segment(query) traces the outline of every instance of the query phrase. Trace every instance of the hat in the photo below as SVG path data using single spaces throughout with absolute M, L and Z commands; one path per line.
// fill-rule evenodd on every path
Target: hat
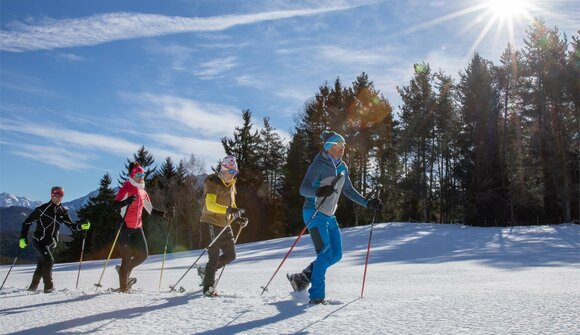
M 131 163 L 129 176 L 132 178 L 138 173 L 144 173 L 144 170 L 139 163 Z
M 51 196 L 53 195 L 57 195 L 64 196 L 64 188 L 60 186 L 55 186 L 51 188 Z
M 235 156 L 229 155 L 222 160 L 221 165 L 221 170 L 228 171 L 232 174 L 232 169 L 236 174 L 238 171 L 238 167 Z
M 324 150 L 326 151 L 330 150 L 331 147 L 340 142 L 345 143 L 345 140 L 343 136 L 333 131 L 328 130 L 324 130 L 326 131 L 323 131 L 320 137 L 323 143 Z

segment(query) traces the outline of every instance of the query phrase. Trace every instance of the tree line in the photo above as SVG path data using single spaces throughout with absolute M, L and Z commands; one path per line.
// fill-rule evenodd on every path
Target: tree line
M 396 116 L 390 102 L 376 89 L 366 73 L 361 73 L 349 87 L 339 79 L 323 83 L 297 116 L 290 142 L 285 144 L 266 116 L 259 127 L 255 125 L 250 110 L 241 111 L 242 121 L 231 136 L 221 140 L 225 153 L 236 156 L 240 169 L 237 186 L 239 206 L 246 209 L 250 224 L 240 238 L 240 243 L 296 234 L 303 226 L 301 211 L 303 200 L 298 190 L 308 165 L 321 148 L 320 133 L 328 128 L 343 135 L 347 142 L 345 157 L 354 186 L 365 195 L 376 189 L 385 206 L 379 218 L 384 221 L 394 220 L 464 224 L 483 226 L 569 222 L 580 219 L 580 123 L 579 114 L 580 92 L 580 36 L 573 36 L 571 42 L 555 28 L 550 28 L 539 18 L 526 31 L 525 46 L 521 51 L 508 44 L 497 65 L 476 53 L 457 79 L 427 63 L 415 63 L 413 76 L 407 84 L 397 88 L 402 100 Z M 151 253 L 162 252 L 168 235 L 172 251 L 197 248 L 199 219 L 203 202 L 201 163 L 193 156 L 176 164 L 169 156 L 156 168 L 154 157 L 142 146 L 127 163 L 136 160 L 146 169 L 147 188 L 155 206 L 169 211 L 165 222 L 145 216 L 144 225 Z M 79 211 L 79 219 L 89 219 L 93 224 L 87 249 L 90 258 L 106 258 L 121 218 L 110 207 L 115 196 L 111 176 L 107 174 L 100 181 L 99 194 Z M 342 198 L 337 211 L 338 220 L 345 227 L 369 223 L 371 213 Z M 80 239 L 76 238 L 68 247 L 80 248 Z M 128 177 L 123 171 L 117 181 L 121 183 Z

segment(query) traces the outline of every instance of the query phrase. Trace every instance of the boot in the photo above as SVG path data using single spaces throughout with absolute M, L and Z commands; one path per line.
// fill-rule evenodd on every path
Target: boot
M 44 285 L 44 293 L 50 293 L 54 291 L 55 290 L 52 281 L 48 282 L 45 282 Z
M 27 291 L 34 292 L 38 289 L 39 283 L 37 282 L 32 282 L 28 288 Z
M 318 299 L 311 299 L 309 302 L 309 304 L 316 305 L 320 304 L 325 305 L 329 304 L 328 303 L 325 299 L 321 298 L 316 298 Z

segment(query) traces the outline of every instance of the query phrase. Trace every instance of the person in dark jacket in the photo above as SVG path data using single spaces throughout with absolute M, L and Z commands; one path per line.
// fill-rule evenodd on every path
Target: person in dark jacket
M 141 165 L 137 162 L 131 162 L 128 168 L 129 179 L 125 181 L 116 196 L 113 208 L 121 210 L 121 215 L 124 219 L 123 225 L 120 232 L 119 239 L 119 247 L 121 258 L 121 265 L 117 269 L 119 276 L 119 292 L 127 292 L 136 281 L 135 277 L 130 279 L 130 275 L 133 269 L 147 259 L 148 255 L 148 248 L 147 243 L 142 226 L 142 214 L 144 209 L 150 214 L 164 218 L 167 212 L 153 208 L 148 194 L 145 189 L 145 172 Z
M 312 282 L 309 294 L 311 304 L 326 304 L 325 297 L 325 277 L 327 269 L 342 258 L 342 241 L 339 226 L 334 214 L 337 208 L 338 201 L 342 192 L 349 199 L 361 206 L 371 209 L 382 209 L 381 201 L 377 198 L 366 200 L 359 192 L 354 189 L 349 176 L 347 164 L 342 160 L 346 145 L 344 137 L 332 131 L 324 131 L 321 136 L 324 149 L 313 159 L 300 186 L 300 193 L 305 199 L 303 210 L 303 219 L 306 225 L 309 222 L 308 228 L 317 256 L 315 260 L 300 273 L 287 275 L 295 291 L 302 291 Z M 339 178 L 335 185 L 330 185 L 335 177 L 342 174 L 343 177 Z
M 219 172 L 209 175 L 204 182 L 205 203 L 200 220 L 200 240 L 202 248 L 208 248 L 209 244 L 217 237 L 216 241 L 207 251 L 209 260 L 204 269 L 198 267 L 198 272 L 203 279 L 203 293 L 207 296 L 213 296 L 218 294 L 214 291 L 215 273 L 218 269 L 233 261 L 236 257 L 233 233 L 231 227 L 231 223 L 236 222 L 242 227 L 246 226 L 248 222 L 247 218 L 242 217 L 244 210 L 237 207 L 235 198 L 236 194 L 236 176 L 238 173 L 238 167 L 234 156 L 226 156 L 221 163 Z M 219 237 L 218 234 L 224 230 Z
M 54 258 L 51 249 L 55 248 L 58 242 L 60 224 L 64 224 L 74 232 L 90 229 L 90 222 L 80 223 L 73 223 L 66 209 L 61 203 L 64 196 L 64 187 L 56 186 L 51 188 L 51 201 L 35 208 L 31 214 L 23 221 L 19 245 L 21 249 L 27 248 L 27 235 L 32 224 L 36 222 L 36 228 L 33 235 L 33 244 L 39 255 L 38 263 L 28 290 L 31 291 L 36 291 L 41 279 L 43 279 L 44 287 L 44 293 L 49 293 L 55 290 L 52 278 L 52 270 L 54 262 Z

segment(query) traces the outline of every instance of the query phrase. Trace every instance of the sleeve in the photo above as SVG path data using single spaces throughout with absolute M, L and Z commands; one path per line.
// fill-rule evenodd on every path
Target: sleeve
M 363 207 L 367 207 L 368 203 L 368 200 L 364 199 L 366 198 L 360 194 L 353 186 L 349 176 L 348 170 L 345 166 L 345 181 L 342 188 L 342 192 L 347 198 Z
M 128 193 L 127 189 L 124 184 L 119 190 L 115 198 L 115 200 L 112 206 L 113 209 L 118 210 L 125 206 L 124 205 L 123 201 L 128 197 Z
M 67 226 L 72 232 L 76 232 L 81 231 L 79 223 L 73 223 L 71 218 L 67 211 L 63 206 L 63 214 L 59 217 L 59 221 Z
M 207 193 L 205 199 L 205 205 L 207 210 L 213 213 L 222 214 L 226 214 L 227 209 L 228 207 L 217 203 L 217 195 L 215 194 Z
M 149 194 L 145 192 L 144 201 L 144 207 L 147 212 L 151 215 L 153 212 L 153 206 L 150 199 L 148 195 Z
M 307 198 L 311 198 L 316 196 L 316 189 L 315 184 L 319 178 L 320 173 L 318 169 L 313 162 L 309 167 L 304 177 L 300 186 L 300 195 Z
M 25 220 L 22 224 L 21 234 L 20 238 L 22 239 L 22 238 L 26 239 L 31 225 L 40 218 L 41 212 L 40 208 L 38 207 L 33 210 L 33 211 Z

